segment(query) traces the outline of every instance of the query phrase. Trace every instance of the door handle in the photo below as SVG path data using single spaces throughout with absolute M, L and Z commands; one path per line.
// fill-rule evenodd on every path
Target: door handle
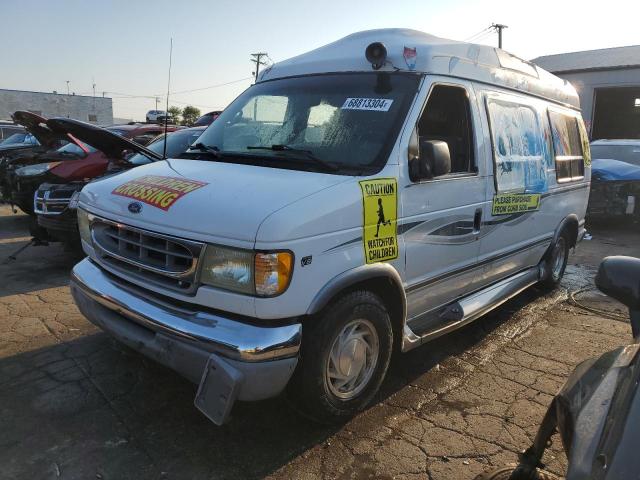
M 480 232 L 482 217 L 482 210 L 483 209 L 479 208 L 475 210 L 474 219 L 473 233 L 478 233 Z

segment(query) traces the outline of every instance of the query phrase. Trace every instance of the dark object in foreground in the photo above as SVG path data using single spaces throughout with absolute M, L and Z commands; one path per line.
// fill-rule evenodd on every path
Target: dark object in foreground
M 640 457 L 637 453 L 637 446 L 640 442 L 640 399 L 637 394 L 640 378 L 640 317 L 640 259 L 629 257 L 616 256 L 604 258 L 594 281 L 600 290 L 628 307 L 635 343 L 608 352 L 598 358 L 586 360 L 577 366 L 549 407 L 532 445 L 521 456 L 520 463 L 514 468 L 504 468 L 477 476 L 475 480 L 540 480 L 557 478 L 541 470 L 544 466 L 541 461 L 544 451 L 551 443 L 551 436 L 558 431 L 569 462 L 566 480 L 591 479 L 611 480 L 640 478 Z

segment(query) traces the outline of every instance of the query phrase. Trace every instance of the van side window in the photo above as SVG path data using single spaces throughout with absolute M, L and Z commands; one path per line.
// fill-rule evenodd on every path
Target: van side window
M 584 165 L 582 143 L 576 117 L 564 114 L 550 110 L 548 114 L 550 122 L 552 135 L 556 166 L 556 179 L 560 183 L 579 180 L 584 178 Z
M 440 140 L 446 142 L 449 148 L 451 160 L 451 173 L 477 172 L 473 154 L 474 145 L 472 135 L 471 112 L 467 93 L 465 88 L 442 85 L 437 85 L 433 89 L 418 124 L 418 134 L 420 140 Z
M 550 157 L 542 129 L 542 122 L 539 114 L 533 107 L 512 101 L 489 97 L 487 101 L 495 163 L 495 177 L 498 192 L 535 193 L 545 192 L 548 188 L 547 175 L 548 158 Z

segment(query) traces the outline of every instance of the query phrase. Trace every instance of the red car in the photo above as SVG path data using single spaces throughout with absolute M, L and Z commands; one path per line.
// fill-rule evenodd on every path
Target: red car
M 47 182 L 54 183 L 65 183 L 97 177 L 107 172 L 108 168 L 123 161 L 125 156 L 139 147 L 146 150 L 133 140 L 141 135 L 153 135 L 161 133 L 160 129 L 141 128 L 137 125 L 127 126 L 132 128 L 117 130 L 121 128 L 110 127 L 106 129 L 66 118 L 46 120 L 46 125 L 52 132 L 70 138 L 70 143 L 56 150 L 34 157 L 25 158 L 13 164 L 12 169 L 5 174 L 8 178 L 5 183 L 9 186 L 9 201 L 17 205 L 26 213 L 33 215 L 33 202 L 34 194 L 40 184 Z M 130 141 L 126 136 L 136 135 Z M 150 152 L 151 157 L 156 158 L 157 154 Z
M 151 142 L 156 137 L 164 133 L 164 125 L 139 123 L 131 123 L 129 124 L 116 125 L 105 127 L 105 129 L 110 131 L 144 146 Z M 167 133 L 183 128 L 175 125 L 167 125 Z
M 34 210 L 37 215 L 38 230 L 33 235 L 40 239 L 48 241 L 61 241 L 73 248 L 80 246 L 80 238 L 78 233 L 76 205 L 73 199 L 78 197 L 80 191 L 86 183 L 93 180 L 89 178 L 66 182 L 66 178 L 59 178 L 56 183 L 44 183 L 39 186 L 34 199 Z M 145 148 L 127 140 L 116 136 L 104 129 L 100 138 L 99 132 L 89 130 L 85 132 L 80 131 L 77 125 L 67 125 L 70 121 L 66 119 L 67 127 L 73 128 L 73 135 L 91 144 L 101 143 L 104 149 L 105 143 L 116 142 L 127 150 L 138 152 L 131 156 L 127 156 L 126 160 L 110 166 L 105 175 L 113 175 L 125 170 L 149 163 L 163 157 L 174 158 L 189 148 L 198 138 L 207 127 L 186 128 L 170 133 L 166 137 L 162 135 Z M 148 150 L 155 153 L 159 156 L 150 159 Z M 68 178 L 75 178 L 75 172 L 71 171 Z M 123 142 L 130 142 L 128 149 Z M 74 165 L 78 162 L 68 162 Z M 41 230 L 46 229 L 46 233 Z
M 46 120 L 42 118 L 41 126 L 57 138 L 65 138 L 70 142 L 56 150 L 36 155 L 25 155 L 12 160 L 11 164 L 2 174 L 3 195 L 8 202 L 16 205 L 27 214 L 33 215 L 33 196 L 38 186 L 43 182 L 59 183 L 62 179 L 65 183 L 95 177 L 105 173 L 110 163 L 123 160 L 123 151 L 130 152 L 132 149 L 128 141 L 118 143 L 118 139 L 126 139 L 141 145 L 146 144 L 164 132 L 164 127 L 157 125 L 135 124 L 112 126 L 104 128 L 65 118 Z M 72 133 L 77 126 L 78 136 L 89 135 L 91 145 L 80 140 Z M 181 127 L 168 126 L 167 131 L 172 132 Z

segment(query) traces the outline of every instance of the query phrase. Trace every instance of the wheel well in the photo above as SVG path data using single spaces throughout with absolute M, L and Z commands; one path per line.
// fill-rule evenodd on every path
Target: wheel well
M 397 285 L 390 277 L 381 276 L 360 281 L 350 285 L 333 296 L 326 304 L 330 306 L 336 299 L 354 291 L 363 290 L 369 291 L 377 295 L 383 302 L 390 316 L 393 330 L 394 343 L 394 347 L 399 349 L 402 343 L 402 337 L 404 324 L 405 310 L 405 304 L 404 293 L 399 285 Z

